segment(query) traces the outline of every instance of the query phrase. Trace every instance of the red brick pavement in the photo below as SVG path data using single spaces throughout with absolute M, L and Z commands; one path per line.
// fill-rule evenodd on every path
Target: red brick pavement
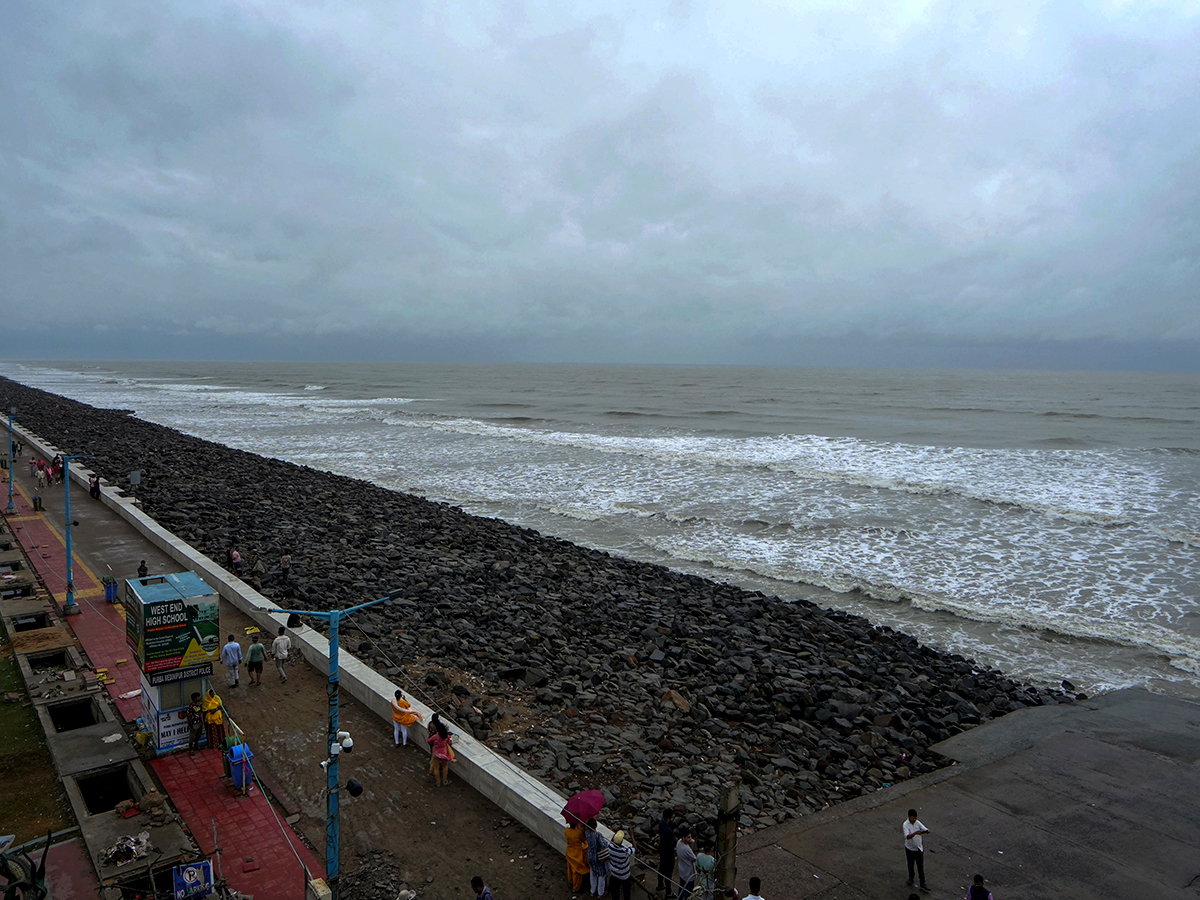
M 224 872 L 231 886 L 260 898 L 299 898 L 304 896 L 304 872 L 297 854 L 315 878 L 324 878 L 324 868 L 284 821 L 284 811 L 272 809 L 257 785 L 245 799 L 221 777 L 224 773 L 220 753 L 215 750 L 203 750 L 192 756 L 182 753 L 154 761 L 152 765 L 176 807 L 185 820 L 205 855 L 210 857 L 214 850 L 212 823 L 215 818 Z
M 106 686 L 124 720 L 131 723 L 141 715 L 140 698 L 121 700 L 118 695 L 140 689 L 140 677 L 135 658 L 126 641 L 123 606 L 105 602 L 103 584 L 76 554 L 72 572 L 76 601 L 84 612 L 67 619 L 95 668 L 108 668 L 108 676 L 116 681 Z M 59 529 L 48 520 L 45 513 L 34 511 L 30 502 L 21 490 L 18 479 L 14 484 L 14 514 L 7 517 L 15 536 L 31 559 L 35 568 L 61 608 L 66 604 L 66 562 L 65 539 Z

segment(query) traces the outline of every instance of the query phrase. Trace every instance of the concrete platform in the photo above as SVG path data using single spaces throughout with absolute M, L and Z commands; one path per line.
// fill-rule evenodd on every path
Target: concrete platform
M 743 840 L 738 863 L 739 885 L 755 874 L 764 879 L 763 895 L 840 900 L 907 895 L 901 827 L 909 807 L 917 808 L 927 828 L 925 869 L 934 896 L 963 896 L 974 873 L 982 873 L 997 899 L 1194 898 L 1200 896 L 1200 861 L 1193 850 L 1200 840 L 1200 815 L 1194 800 L 1200 787 L 1200 705 L 1130 689 L 1074 706 L 1025 710 L 953 738 L 933 749 L 959 762 L 957 766 Z

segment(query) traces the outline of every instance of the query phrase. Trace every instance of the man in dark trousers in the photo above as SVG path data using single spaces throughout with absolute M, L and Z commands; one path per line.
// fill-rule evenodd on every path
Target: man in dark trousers
M 669 896 L 672 892 L 671 887 L 671 878 L 674 870 L 676 859 L 675 847 L 677 838 L 672 823 L 675 816 L 675 809 L 668 808 L 663 811 L 662 818 L 658 825 L 658 853 L 659 857 L 657 891 L 662 892 Z
M 912 886 L 914 882 L 914 865 L 919 879 L 920 890 L 929 892 L 931 888 L 927 886 L 923 862 L 923 845 L 922 836 L 931 832 L 918 819 L 916 809 L 909 809 L 908 816 L 903 825 L 908 876 L 907 885 Z
M 198 691 L 191 694 L 191 702 L 186 710 L 186 719 L 189 730 L 189 738 L 188 749 L 189 755 L 194 755 L 198 748 L 200 739 L 204 732 L 201 695 Z

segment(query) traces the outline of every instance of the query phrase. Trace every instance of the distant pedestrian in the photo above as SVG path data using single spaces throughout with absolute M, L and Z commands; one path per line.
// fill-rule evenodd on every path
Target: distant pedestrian
M 146 560 L 142 559 L 137 569 L 137 578 L 144 578 L 148 577 L 148 568 Z
M 677 830 L 676 854 L 679 871 L 679 887 L 676 900 L 689 900 L 695 885 L 695 868 L 696 858 L 690 826 L 684 824 Z
M 243 566 L 242 556 L 236 547 L 231 550 L 230 557 L 233 572 L 236 576 L 241 577 Z
M 423 718 L 421 713 L 412 709 L 411 704 L 405 699 L 402 691 L 397 689 L 391 704 L 393 716 L 395 744 L 399 746 L 407 746 L 408 736 L 408 728 Z
M 278 635 L 272 643 L 272 652 L 279 675 L 281 684 L 287 682 L 286 666 L 291 644 L 290 638 L 286 634 L 286 628 L 281 625 L 278 629 Z
M 43 490 L 46 486 L 46 480 L 47 474 L 45 468 L 38 468 L 36 471 L 36 485 L 38 490 Z
M 251 637 L 251 642 L 247 650 L 246 659 L 249 679 L 251 684 L 261 686 L 261 680 L 267 648 L 259 642 L 259 635 L 255 632 Z
M 287 583 L 289 581 L 291 565 L 291 557 L 290 553 L 284 553 L 281 558 L 280 563 L 281 582 Z
M 976 874 L 973 879 L 973 883 L 966 893 L 965 900 L 994 900 L 992 893 L 984 886 L 984 877 L 980 874 Z
M 707 839 L 700 843 L 701 849 L 696 858 L 696 890 L 700 890 L 700 900 L 713 900 L 716 886 L 715 875 L 716 859 L 714 851 L 714 841 Z M 695 900 L 696 895 L 694 890 L 691 900 Z
M 203 702 L 207 743 L 208 747 L 221 749 L 225 735 L 223 707 L 220 699 L 210 687 Z
M 609 870 L 608 863 L 610 856 L 610 843 L 599 833 L 597 821 L 594 817 L 588 820 L 586 824 L 587 858 L 589 868 L 590 888 L 590 895 L 598 897 L 604 897 Z
M 675 816 L 675 809 L 668 808 L 663 811 L 662 817 L 658 825 L 658 851 L 659 859 L 657 889 L 665 894 L 669 893 L 676 860 L 676 844 L 677 838 L 672 824 Z
M 433 764 L 433 771 L 435 782 L 439 787 L 448 783 L 449 764 L 456 759 L 452 745 L 452 737 L 444 724 L 439 721 L 435 730 L 428 735 L 427 742 L 431 745 Z
M 758 876 L 749 878 L 749 892 L 743 900 L 765 900 L 761 895 L 761 880 Z
M 220 655 L 220 660 L 227 668 L 229 683 L 229 687 L 237 687 L 239 683 L 239 667 L 243 658 L 243 653 L 239 643 L 235 639 L 230 633 L 227 644 L 223 646 Z
M 200 692 L 192 692 L 191 701 L 185 712 L 189 733 L 188 749 L 189 755 L 194 755 L 199 746 L 200 739 L 204 732 L 201 696 Z
M 914 882 L 914 866 L 918 877 L 920 889 L 929 893 L 930 889 L 927 885 L 923 859 L 923 843 L 922 836 L 931 832 L 918 819 L 917 809 L 909 809 L 907 818 L 903 824 L 908 877 L 906 884 L 911 887 Z
M 100 499 L 101 495 L 101 491 L 100 480 L 98 476 L 93 474 L 89 478 L 89 492 L 92 499 Z
M 35 457 L 31 456 L 29 461 L 30 473 L 30 477 L 34 478 L 38 469 L 37 460 Z
M 491 888 L 485 884 L 481 876 L 475 875 L 471 881 L 471 886 L 477 896 L 477 900 L 494 900 L 493 894 Z
M 635 847 L 631 836 L 627 837 L 623 830 L 618 830 L 613 837 L 609 850 L 608 873 L 613 900 L 631 900 L 632 869 Z
M 587 860 L 586 838 L 581 827 L 577 822 L 568 822 L 564 832 L 566 841 L 565 856 L 567 868 L 567 877 L 572 890 L 576 892 L 581 891 L 585 876 L 590 875 Z

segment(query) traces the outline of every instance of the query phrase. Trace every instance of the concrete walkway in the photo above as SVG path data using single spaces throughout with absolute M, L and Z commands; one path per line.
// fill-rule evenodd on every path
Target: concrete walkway
M 963 897 L 974 873 L 983 873 L 997 900 L 1194 899 L 1200 895 L 1200 815 L 1195 802 L 1200 786 L 1200 705 L 1130 689 L 1073 706 L 1024 710 L 958 736 L 933 748 L 959 765 L 742 840 L 738 883 L 755 874 L 762 876 L 764 896 L 848 900 L 908 896 L 901 828 L 909 807 L 915 807 L 927 828 L 925 866 L 933 897 Z

